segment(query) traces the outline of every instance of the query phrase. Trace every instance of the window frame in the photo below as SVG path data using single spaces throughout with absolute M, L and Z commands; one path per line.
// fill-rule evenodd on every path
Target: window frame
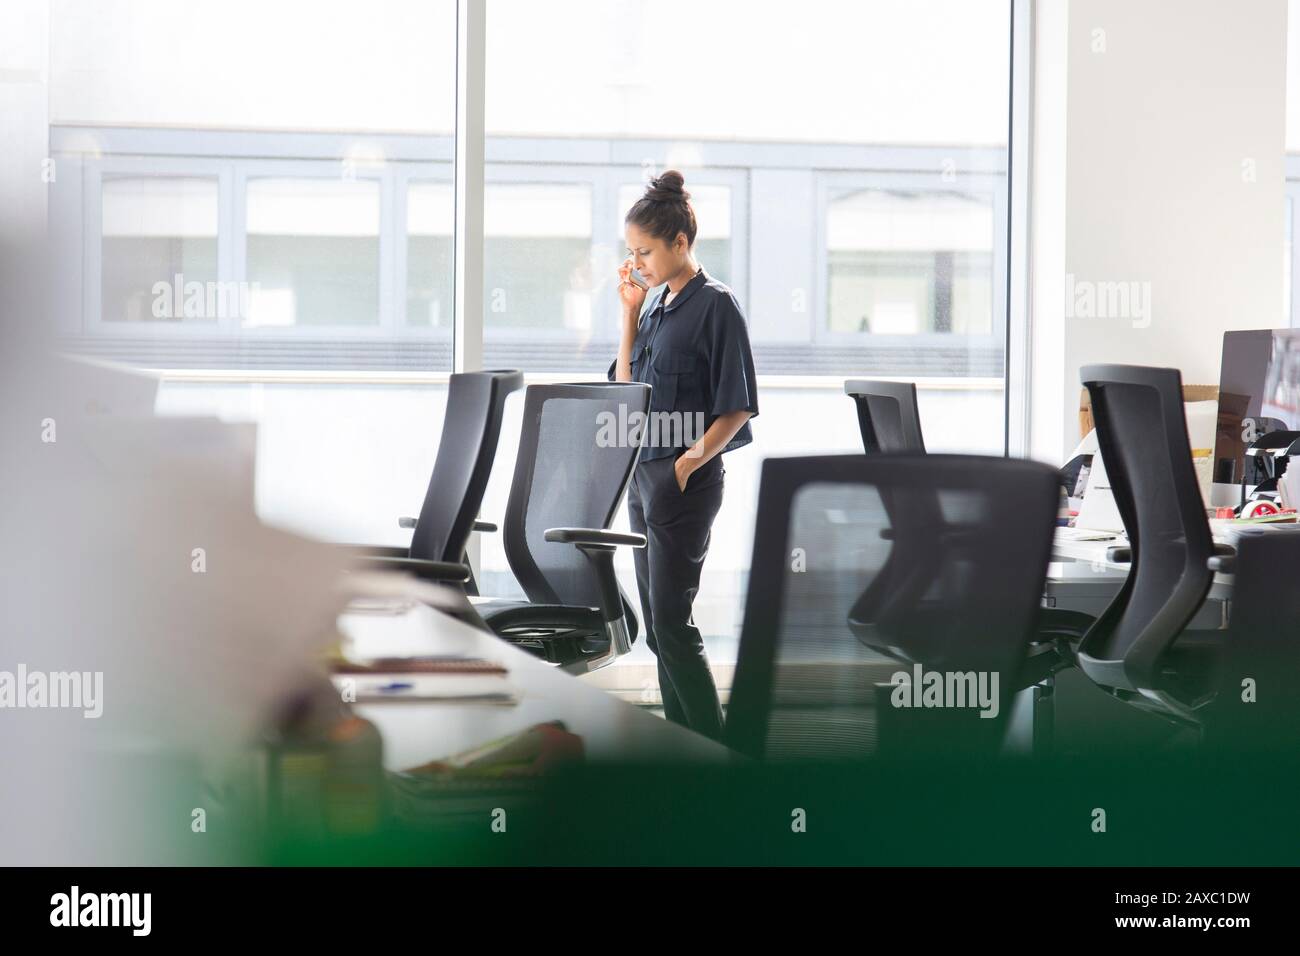
M 503 162 L 489 157 L 485 163 L 484 176 L 484 197 L 496 185 L 537 185 L 570 186 L 589 189 L 591 202 L 588 229 L 589 241 L 593 246 L 597 241 L 597 230 L 603 204 L 608 202 L 597 168 L 591 166 L 589 175 L 579 175 L 580 166 L 567 166 L 544 161 L 535 164 L 515 161 Z M 501 343 L 520 343 L 540 339 L 547 342 L 563 342 L 571 337 L 568 330 L 552 328 L 512 328 L 508 326 L 489 330 L 490 321 L 488 317 L 491 296 L 487 295 L 484 304 L 482 338 L 485 349 L 489 340 Z M 598 304 L 601 300 L 598 295 L 593 302 L 594 314 L 601 314 Z M 486 241 L 488 237 L 485 226 L 485 244 L 484 267 L 486 273 Z
M 103 127 L 69 124 L 50 127 L 50 155 L 78 172 L 76 190 L 60 190 L 49 209 L 59 247 L 80 258 L 81 287 L 60 294 L 68 305 L 65 332 L 100 341 L 117 356 L 152 343 L 206 339 L 215 343 L 302 341 L 337 342 L 345 349 L 293 364 L 328 376 L 339 360 L 352 362 L 345 343 L 446 344 L 448 330 L 406 325 L 406 187 L 413 178 L 459 181 L 457 130 L 422 134 L 302 132 Z M 235 185 L 236 167 L 264 160 L 336 167 L 362 143 L 384 158 L 381 175 L 381 302 L 377 324 L 363 327 L 243 328 L 238 319 L 199 323 L 104 322 L 100 313 L 102 182 L 105 171 L 144 175 L 217 175 L 219 184 L 218 280 L 238 282 L 247 247 L 242 225 L 245 200 Z M 472 0 L 456 0 L 460 82 L 457 129 L 477 133 L 483 173 L 516 163 L 534 178 L 550 167 L 592 172 L 592 181 L 609 184 L 593 190 L 593 244 L 605 240 L 606 203 L 617 201 L 616 167 L 640 178 L 648 166 L 680 165 L 694 182 L 724 181 L 732 187 L 731 284 L 751 312 L 761 307 L 751 296 L 753 185 L 760 170 L 808 169 L 815 179 L 851 175 L 860 182 L 909 175 L 937 178 L 943 158 L 956 155 L 962 177 L 992 173 L 1000 199 L 996 206 L 994 335 L 973 337 L 994 346 L 998 330 L 1005 334 L 1004 372 L 1007 448 L 1023 448 L 1027 428 L 1028 290 L 1027 235 L 1033 6 L 1030 0 L 1008 0 L 1010 90 L 1006 146 L 868 146 L 838 143 L 783 143 L 635 138 L 582 141 L 485 134 L 483 88 L 487 26 Z M 833 345 L 827 325 L 827 251 L 821 241 L 825 212 L 817 207 L 813 275 L 808 276 L 811 334 L 790 339 L 817 348 Z M 451 368 L 426 373 L 437 376 L 477 364 L 482 355 L 485 319 L 481 309 L 455 318 Z M 872 336 L 870 347 L 971 347 L 971 335 L 922 332 L 904 336 Z M 599 313 L 592 332 L 604 338 L 616 323 L 599 296 L 614 294 L 604 289 L 592 305 Z M 457 276 L 475 247 L 454 237 Z M 361 368 L 416 368 L 387 357 Z M 1295 197 L 1300 170 L 1288 163 L 1288 195 Z M 252 352 L 245 366 L 253 377 L 263 366 Z M 1293 273 L 1300 275 L 1300 244 L 1292 244 Z M 1300 296 L 1292 296 L 1292 323 L 1300 324 Z M 471 206 L 483 196 L 474 189 L 463 199 Z M 787 341 L 773 337 L 767 344 L 778 349 Z M 860 334 L 840 334 L 863 345 Z M 239 236 L 229 227 L 239 215 Z
M 813 306 L 815 318 L 812 345 L 831 347 L 865 346 L 887 350 L 893 349 L 983 347 L 1001 346 L 1005 343 L 1007 322 L 1007 231 L 1008 227 L 1006 175 L 995 172 L 959 170 L 954 181 L 946 182 L 939 178 L 945 162 L 952 158 L 949 154 L 939 160 L 929 172 L 899 172 L 821 171 L 816 174 L 816 196 Z M 844 332 L 832 330 L 830 326 L 828 220 L 831 202 L 840 196 L 864 189 L 945 192 L 960 192 L 985 196 L 991 201 L 993 228 L 992 243 L 989 252 L 992 262 L 992 328 L 989 333 L 922 332 L 905 334 Z
M 209 322 L 162 321 L 158 322 L 109 321 L 103 318 L 102 286 L 103 238 L 103 184 L 106 179 L 216 179 L 218 188 L 217 253 L 217 282 L 236 281 L 230 223 L 233 213 L 233 170 L 229 161 L 211 158 L 112 155 L 86 158 L 83 162 L 83 184 L 80 214 L 80 242 L 82 257 L 81 328 L 85 333 L 106 338 L 210 338 L 234 335 L 238 322 L 232 317 L 221 317 Z
M 234 271 L 238 281 L 247 281 L 247 240 L 246 216 L 249 180 L 257 179 L 326 180 L 330 181 L 371 180 L 379 184 L 378 263 L 378 322 L 373 325 L 350 326 L 338 325 L 247 326 L 236 322 L 235 334 L 239 337 L 257 341 L 290 341 L 319 337 L 345 340 L 391 338 L 393 333 L 393 178 L 387 164 L 377 165 L 358 164 L 347 178 L 343 176 L 340 162 L 327 160 L 284 159 L 260 159 L 241 163 L 233 171 L 234 198 L 231 227 L 235 258 Z
M 452 303 L 449 317 L 451 324 L 445 329 L 428 328 L 407 323 L 407 292 L 409 288 L 408 261 L 409 249 L 408 212 L 408 192 L 410 184 L 429 182 L 445 184 L 451 188 L 454 200 L 455 181 L 452 161 L 397 160 L 392 162 L 393 196 L 391 227 L 394 239 L 391 261 L 394 317 L 393 337 L 405 341 L 453 342 L 455 323 L 454 264 L 452 272 Z M 454 214 L 452 242 L 454 256 Z

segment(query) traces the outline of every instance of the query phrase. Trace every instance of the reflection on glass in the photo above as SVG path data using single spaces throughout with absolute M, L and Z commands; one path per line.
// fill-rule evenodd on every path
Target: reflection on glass
M 105 178 L 102 184 L 101 311 L 104 322 L 190 321 L 214 322 L 221 316 L 209 309 L 207 291 L 217 279 L 218 185 L 216 179 L 142 176 L 133 178 Z
M 896 335 L 935 333 L 991 334 L 993 327 L 993 262 L 994 210 L 991 198 L 947 192 L 911 192 L 863 189 L 831 198 L 827 211 L 829 327 L 832 332 Z
M 409 326 L 450 330 L 454 323 L 454 266 L 453 262 L 454 188 L 450 182 L 412 181 L 407 186 L 407 259 L 406 321 Z
M 252 286 L 246 326 L 264 327 L 377 325 L 379 321 L 379 246 L 380 186 L 376 180 L 262 178 L 248 181 L 246 205 L 247 250 L 246 273 Z
M 592 188 L 588 185 L 541 183 L 488 183 L 485 188 L 485 330 L 566 330 L 581 340 L 590 336 L 592 317 Z

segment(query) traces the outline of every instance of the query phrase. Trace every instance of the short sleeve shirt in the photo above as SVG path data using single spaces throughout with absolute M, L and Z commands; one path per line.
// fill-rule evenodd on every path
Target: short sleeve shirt
M 672 455 L 693 445 L 719 416 L 744 409 L 757 416 L 758 405 L 754 366 L 745 317 L 731 289 L 701 270 L 665 305 L 667 286 L 663 286 L 641 314 L 631 358 L 632 379 L 652 386 L 650 413 L 640 460 L 644 461 Z M 752 428 L 748 420 L 721 451 L 726 452 L 752 442 Z M 608 379 L 615 380 L 617 360 L 609 366 Z

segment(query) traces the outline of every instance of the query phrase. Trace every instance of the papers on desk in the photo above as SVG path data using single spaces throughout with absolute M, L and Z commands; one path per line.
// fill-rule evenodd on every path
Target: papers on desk
M 1074 527 L 1058 527 L 1056 531 L 1056 536 L 1059 540 L 1068 541 L 1108 541 L 1117 539 L 1118 535 L 1114 532 Z
M 338 623 L 343 640 L 329 663 L 332 681 L 348 703 L 424 701 L 512 705 L 518 703 L 521 692 L 507 680 L 508 670 L 498 661 L 488 659 L 472 648 L 482 647 L 471 640 L 480 634 L 470 626 L 435 609 L 429 602 L 445 599 L 440 589 L 393 574 L 354 574 L 349 576 L 350 603 Z
M 359 674 L 376 675 L 409 674 L 472 674 L 504 676 L 507 672 L 501 664 L 481 658 L 450 655 L 435 656 L 389 657 L 358 661 L 342 659 L 333 663 L 331 669 L 334 674 Z
M 408 613 L 420 603 L 416 600 L 408 597 L 359 596 L 351 599 L 346 608 L 347 613 L 369 614 L 385 616 L 398 616 Z
M 1262 521 L 1258 519 L 1210 519 L 1210 525 L 1213 537 L 1216 542 L 1230 545 L 1235 547 L 1242 537 L 1265 534 L 1300 534 L 1300 526 L 1294 521 Z M 1295 515 L 1288 515 L 1289 519 Z
M 461 820 L 480 825 L 486 814 L 509 798 L 515 806 L 535 797 L 540 779 L 555 768 L 585 760 L 584 738 L 571 732 L 561 720 L 537 723 L 525 730 L 507 735 L 462 752 L 437 759 L 388 775 L 396 818 L 408 825 L 436 824 L 443 825 Z
M 360 703 L 393 702 L 436 702 L 477 703 L 512 706 L 519 702 L 517 690 L 501 676 L 495 675 L 444 673 L 430 674 L 414 674 L 404 673 L 387 675 L 367 674 L 333 674 L 331 678 L 343 701 Z
M 357 661 L 337 659 L 330 663 L 332 681 L 345 702 L 367 703 L 397 701 L 449 701 L 512 705 L 518 703 L 519 694 L 506 680 L 507 670 L 498 663 L 481 658 L 450 655 L 430 656 L 388 657 Z
M 420 608 L 434 608 L 454 615 L 462 609 L 464 597 L 457 598 L 452 589 L 413 579 L 405 575 L 384 571 L 355 571 L 347 576 L 343 586 L 349 600 L 347 613 L 400 617 Z
M 534 777 L 557 765 L 581 761 L 585 752 L 582 737 L 570 732 L 562 720 L 553 720 L 536 724 L 522 731 L 510 734 L 463 752 L 407 769 L 402 773 L 444 778 L 450 776 L 470 778 Z

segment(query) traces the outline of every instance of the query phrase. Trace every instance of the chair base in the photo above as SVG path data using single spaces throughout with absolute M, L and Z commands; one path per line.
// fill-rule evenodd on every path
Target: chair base
M 598 609 L 556 605 L 544 605 L 494 599 L 475 599 L 470 602 L 489 628 L 500 638 L 569 673 L 580 674 L 602 668 L 631 650 L 632 641 L 625 617 L 606 623 Z

